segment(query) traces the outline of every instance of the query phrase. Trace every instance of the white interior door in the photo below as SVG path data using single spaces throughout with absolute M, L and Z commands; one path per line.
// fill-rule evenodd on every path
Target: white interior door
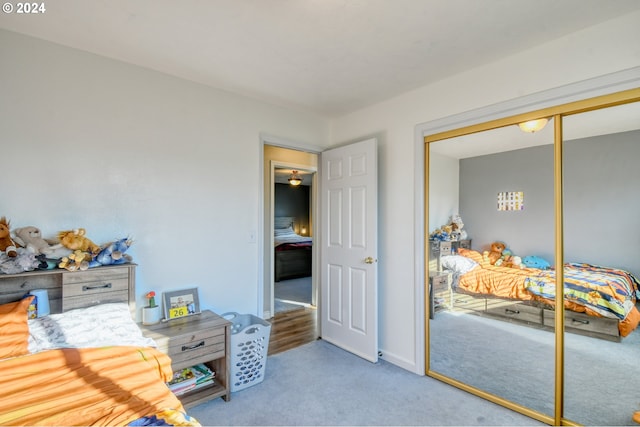
M 321 155 L 321 297 L 321 324 L 322 338 L 365 359 L 376 362 L 378 357 L 377 280 L 377 139 L 372 139 L 325 151 Z

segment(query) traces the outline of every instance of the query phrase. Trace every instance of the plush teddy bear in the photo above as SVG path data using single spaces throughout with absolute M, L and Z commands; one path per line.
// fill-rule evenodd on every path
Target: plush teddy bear
M 10 227 L 10 223 L 4 216 L 0 218 L 0 251 L 5 252 L 7 256 L 14 258 L 18 255 L 16 244 L 13 240 L 11 236 Z
M 85 236 L 86 232 L 85 228 L 73 229 L 75 230 L 62 231 L 57 234 L 61 245 L 73 251 L 79 250 L 83 252 L 89 252 L 95 256 L 101 249 L 101 248 Z
M 25 248 L 30 252 L 36 255 L 49 255 L 53 253 L 55 249 L 61 248 L 62 244 L 51 245 L 45 240 L 42 237 L 40 229 L 34 226 L 28 226 L 24 227 L 21 227 L 14 230 L 14 239 L 16 243 Z
M 498 260 L 501 259 L 503 252 L 506 248 L 505 244 L 501 242 L 494 242 L 491 244 L 491 248 L 488 254 L 488 258 L 489 262 L 491 265 L 495 265 Z

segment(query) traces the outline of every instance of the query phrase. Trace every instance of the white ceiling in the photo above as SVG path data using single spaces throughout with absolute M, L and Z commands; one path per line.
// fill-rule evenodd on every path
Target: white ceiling
M 639 9 L 639 0 L 252 0 L 45 0 L 46 12 L 38 15 L 0 14 L 0 28 L 22 33 L 277 104 L 313 112 L 328 117 L 335 117 L 390 98 L 454 74 L 473 68 L 556 38 Z

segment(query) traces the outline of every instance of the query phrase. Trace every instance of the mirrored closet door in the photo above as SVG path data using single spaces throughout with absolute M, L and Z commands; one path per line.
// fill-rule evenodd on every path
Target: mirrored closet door
M 637 302 L 640 271 L 640 224 L 637 214 L 640 202 L 640 181 L 637 164 L 640 159 L 640 89 L 633 89 L 435 134 L 425 136 L 425 226 L 428 230 L 425 247 L 426 322 L 426 374 L 549 424 L 631 425 L 635 411 L 640 411 L 640 399 L 634 380 L 640 353 L 640 311 Z M 546 118 L 546 126 L 533 132 L 522 132 L 517 125 L 525 120 Z
M 430 338 L 431 370 L 481 391 L 486 394 L 552 416 L 554 408 L 554 345 L 553 322 L 544 326 L 543 305 L 528 295 L 523 259 L 534 254 L 553 263 L 554 257 L 554 177 L 553 124 L 548 124 L 537 133 L 525 133 L 516 124 L 429 143 L 430 228 L 430 276 L 434 311 L 430 324 Z M 458 186 L 449 190 L 457 195 L 457 203 L 444 204 L 439 189 L 451 187 L 453 180 Z M 456 214 L 460 217 L 465 232 L 462 238 L 449 229 Z
M 565 312 L 564 365 L 564 414 L 566 418 L 583 425 L 633 425 L 632 416 L 635 411 L 640 411 L 640 396 L 636 380 L 640 358 L 640 330 L 632 330 L 640 319 L 640 314 L 632 299 L 634 291 L 634 278 L 640 278 L 640 176 L 638 171 L 640 158 L 640 103 L 633 103 L 566 116 L 563 122 L 564 227 L 565 297 L 569 302 L 583 302 L 585 313 L 570 311 Z

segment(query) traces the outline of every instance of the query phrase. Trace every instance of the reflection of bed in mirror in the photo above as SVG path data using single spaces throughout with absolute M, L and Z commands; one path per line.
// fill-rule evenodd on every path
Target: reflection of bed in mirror
M 294 231 L 294 217 L 276 217 L 274 223 L 274 280 L 277 282 L 283 280 L 311 276 L 312 272 L 311 266 L 312 262 L 312 238 L 308 236 L 301 236 Z
M 507 320 L 545 329 L 553 329 L 555 314 L 555 269 L 544 270 L 532 268 L 516 268 L 490 265 L 478 251 L 460 248 L 457 255 L 445 255 L 440 258 L 441 267 L 452 273 L 453 299 L 450 309 Z M 614 341 L 619 341 L 633 331 L 640 321 L 640 313 L 636 306 L 636 298 L 640 284 L 634 275 L 623 270 L 586 264 L 566 263 L 564 268 L 565 324 L 566 331 Z

